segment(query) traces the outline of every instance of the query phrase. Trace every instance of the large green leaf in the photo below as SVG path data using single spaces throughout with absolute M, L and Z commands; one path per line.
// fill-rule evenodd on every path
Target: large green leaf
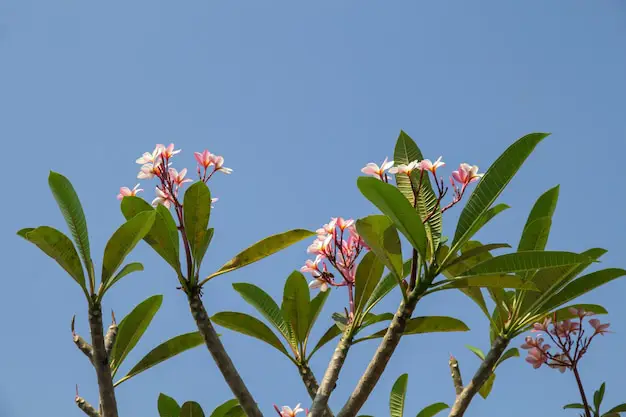
M 355 278 L 355 295 L 354 302 L 357 314 L 361 312 L 365 306 L 375 288 L 380 281 L 384 270 L 384 266 L 373 252 L 367 252 L 357 267 Z
M 90 247 L 86 220 L 83 209 L 77 194 L 70 181 L 62 175 L 51 170 L 48 179 L 49 186 L 66 222 L 80 254 L 83 260 L 85 267 L 89 270 L 91 267 L 91 260 Z
M 212 412 L 210 417 L 223 417 L 231 410 L 235 407 L 239 406 L 239 403 L 237 399 L 232 399 L 225 402 L 219 406 Z
M 407 388 L 408 378 L 408 374 L 404 373 L 396 381 L 393 386 L 390 394 L 389 405 L 390 413 L 391 417 L 403 417 L 404 407 Z
M 176 401 L 172 398 L 160 392 L 158 399 L 158 411 L 160 417 L 180 417 L 180 407 Z
M 307 361 L 313 356 L 313 354 L 326 344 L 338 336 L 342 334 L 342 330 L 334 323 L 322 336 L 317 343 L 314 348 L 309 354 Z
M 600 406 L 603 400 L 605 392 L 605 388 L 606 386 L 604 382 L 603 382 L 598 390 L 594 392 L 594 397 L 593 397 L 595 409 L 599 412 Z
M 571 252 L 545 251 L 529 251 L 525 252 L 518 252 L 506 254 L 494 257 L 483 262 L 462 273 L 463 277 L 492 274 L 501 274 L 530 271 L 545 268 L 550 268 L 563 266 L 578 265 L 591 260 L 586 256 Z
M 109 280 L 103 288 L 103 295 L 109 289 L 117 282 L 127 275 L 133 272 L 143 271 L 145 269 L 141 263 L 135 262 L 136 263 L 131 263 L 124 266 L 113 278 Z
M 183 216 L 185 232 L 195 261 L 204 255 L 200 252 L 203 247 L 206 240 L 205 235 L 207 232 L 211 210 L 211 194 L 207 185 L 202 181 L 198 181 L 194 183 L 185 191 L 183 205 L 184 209 Z
M 402 256 L 400 239 L 398 235 L 397 231 L 392 222 L 387 216 L 381 215 L 372 215 L 362 219 L 358 219 L 356 223 L 356 228 L 358 233 L 378 258 L 396 277 L 396 283 L 400 282 L 400 276 L 402 272 Z
M 162 303 L 163 295 L 155 295 L 148 298 L 138 305 L 120 322 L 116 339 L 111 352 L 110 361 L 112 376 L 114 376 L 125 358 L 136 345 L 149 325 Z
M 485 355 L 483 351 L 479 348 L 469 345 L 465 345 L 468 349 L 474 353 L 481 361 L 484 361 L 485 357 Z
M 145 236 L 149 232 L 153 225 L 156 213 L 153 211 L 146 211 L 138 214 L 122 225 L 112 236 L 107 243 L 104 253 L 102 268 L 102 283 L 105 287 L 107 282 L 113 275 L 121 265 L 126 257 L 132 250 Z
M 389 321 L 393 319 L 394 315 L 393 313 L 387 313 L 377 314 L 367 313 L 364 317 L 359 327 L 356 332 L 357 334 L 366 328 L 372 325 L 385 321 Z
M 529 250 L 544 250 L 551 227 L 551 220 L 557 205 L 559 193 L 559 186 L 557 185 L 544 193 L 537 199 L 527 219 L 518 247 L 518 252 Z
M 429 316 L 427 317 L 415 317 L 408 320 L 403 335 L 421 334 L 425 333 L 446 332 L 468 331 L 469 329 L 466 324 L 459 320 L 451 317 L 441 316 Z M 353 344 L 355 344 L 367 340 L 384 337 L 388 329 L 383 329 L 371 335 L 354 341 Z
M 370 296 L 364 311 L 366 313 L 370 311 L 377 304 L 397 285 L 397 279 L 393 273 L 388 273 L 378 284 L 375 288 Z M 410 274 L 412 265 L 412 260 L 407 260 L 403 265 L 403 274 L 401 278 L 406 278 Z
M 153 226 L 143 239 L 147 243 L 170 265 L 172 266 L 177 273 L 181 274 L 179 254 L 179 236 L 176 224 L 169 210 L 162 205 L 158 205 L 156 210 L 148 203 L 144 200 L 135 196 L 125 196 L 121 203 L 121 210 L 125 218 L 129 220 L 141 212 L 150 211 L 156 211 L 156 215 Z
M 615 268 L 610 268 L 601 270 L 585 275 L 571 282 L 559 292 L 546 301 L 544 305 L 544 310 L 550 311 L 570 301 L 571 301 L 588 292 L 613 280 L 626 275 L 626 270 Z
M 31 228 L 21 229 L 17 234 L 35 245 L 59 264 L 86 292 L 86 287 L 84 273 L 78 254 L 71 240 L 61 232 L 51 227 L 45 226 L 41 226 L 35 229 Z
M 184 403 L 181 407 L 180 413 L 180 417 L 206 417 L 200 405 L 196 402 L 192 401 L 189 401 Z
M 308 237 L 315 235 L 312 231 L 301 229 L 296 229 L 268 237 L 254 244 L 241 252 L 225 264 L 217 271 L 207 277 L 204 281 L 205 282 L 219 275 L 241 268 L 271 255 Z
M 203 233 L 202 240 L 200 245 L 194 253 L 194 259 L 196 266 L 196 271 L 199 272 L 201 264 L 207 251 L 212 240 L 214 233 L 214 228 L 209 228 Z
M 266 293 L 260 288 L 252 284 L 246 283 L 234 283 L 233 287 L 242 297 L 247 302 L 263 315 L 293 346 L 296 342 L 292 340 L 289 326 L 276 302 Z
M 610 410 L 605 414 L 603 415 L 605 416 L 608 414 L 613 413 L 617 413 L 626 412 L 626 403 L 624 403 L 617 406 L 616 406 Z
M 226 311 L 214 314 L 210 319 L 218 325 L 248 336 L 256 338 L 272 346 L 284 354 L 289 356 L 285 348 L 278 338 L 271 329 L 262 322 L 254 317 L 243 313 Z
M 496 375 L 493 371 L 489 376 L 488 378 L 479 390 L 479 392 L 480 396 L 484 399 L 486 399 L 492 390 Z
M 154 348 L 137 363 L 127 374 L 113 385 L 116 386 L 140 373 L 145 371 L 183 352 L 198 346 L 204 343 L 204 339 L 200 333 L 196 331 L 180 335 L 170 339 Z
M 545 133 L 533 133 L 523 137 L 518 140 L 507 149 L 503 153 L 490 167 L 479 182 L 460 215 L 452 244 L 453 248 L 457 243 L 469 239 L 468 232 L 472 232 L 474 226 L 479 220 L 484 212 L 488 210 L 534 149 L 549 134 Z
M 417 415 L 417 417 L 433 417 L 440 412 L 448 408 L 449 408 L 449 406 L 442 402 L 438 402 L 440 403 L 435 403 L 428 406 L 421 410 Z
M 431 254 L 438 247 L 440 240 L 442 228 L 442 215 L 440 210 L 435 210 L 438 200 L 434 192 L 430 181 L 428 172 L 423 172 L 413 171 L 410 178 L 404 174 L 396 175 L 396 181 L 397 187 L 410 203 L 415 208 L 414 191 L 419 191 L 417 206 L 421 219 L 425 219 L 430 213 L 435 212 L 428 221 L 425 229 L 430 243 L 430 248 Z M 417 145 L 405 132 L 401 131 L 395 146 L 394 155 L 394 159 L 396 166 L 402 164 L 408 164 L 413 161 L 424 159 L 422 154 Z
M 362 194 L 384 214 L 390 218 L 398 230 L 406 237 L 409 242 L 418 252 L 422 259 L 426 259 L 427 239 L 425 228 L 420 217 L 415 211 L 409 202 L 395 186 L 391 185 L 372 177 L 359 177 L 357 181 L 358 187 Z
M 293 271 L 287 279 L 284 287 L 282 309 L 283 315 L 286 321 L 290 323 L 295 335 L 296 340 L 303 343 L 307 336 L 309 325 L 310 303 L 310 294 L 308 284 L 306 279 L 302 273 L 298 271 Z
M 460 256 L 450 259 L 445 265 L 441 266 L 441 269 L 449 269 L 454 266 L 468 261 L 472 260 L 472 258 L 477 258 L 485 253 L 497 249 L 504 248 L 508 248 L 512 247 L 508 244 L 502 243 L 498 243 L 494 244 L 490 244 L 477 246 L 470 249 L 464 252 Z M 463 269 L 465 270 L 469 268 Z
M 307 339 L 319 315 L 322 310 L 329 295 L 331 291 L 329 288 L 327 291 L 321 291 L 310 301 L 308 327 L 306 335 Z
M 441 281 L 446 283 L 439 286 L 430 292 L 452 289 L 468 288 L 472 287 L 487 288 L 507 288 L 529 290 L 534 291 L 538 291 L 537 287 L 531 282 L 527 282 L 515 275 L 508 275 L 501 274 L 497 275 L 484 275 L 467 277 L 454 279 L 450 281 Z

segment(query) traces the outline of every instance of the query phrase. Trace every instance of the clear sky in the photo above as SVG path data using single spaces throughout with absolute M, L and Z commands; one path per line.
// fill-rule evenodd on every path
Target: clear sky
M 297 227 L 315 229 L 333 216 L 360 217 L 377 211 L 357 191 L 355 181 L 363 164 L 391 156 L 400 128 L 411 134 L 428 157 L 444 156 L 446 175 L 460 162 L 477 163 L 483 171 L 514 140 L 535 130 L 554 133 L 542 143 L 499 200 L 513 206 L 479 234 L 482 241 L 517 244 L 526 216 L 537 196 L 558 183 L 562 186 L 549 249 L 580 251 L 597 246 L 609 249 L 601 267 L 624 267 L 624 181 L 626 69 L 626 4 L 620 1 L 482 2 L 275 2 L 143 1 L 126 2 L 5 0 L 0 3 L 0 133 L 7 184 L 0 238 L 4 285 L 0 293 L 0 316 L 4 318 L 0 347 L 0 417 L 82 416 L 73 403 L 75 383 L 86 400 L 97 403 L 96 378 L 89 364 L 72 344 L 69 323 L 76 313 L 78 331 L 88 337 L 86 306 L 80 290 L 55 263 L 14 233 L 24 226 L 50 225 L 68 231 L 46 183 L 50 168 L 71 178 L 85 206 L 96 270 L 107 238 L 123 221 L 116 195 L 120 186 L 134 186 L 138 167 L 133 161 L 156 144 L 173 142 L 184 151 L 175 158 L 177 168 L 195 168 L 193 152 L 205 149 L 223 155 L 235 173 L 212 180 L 212 193 L 220 199 L 211 217 L 216 234 L 203 270 L 208 275 L 244 247 L 268 235 Z M 362 414 L 388 415 L 388 395 L 394 380 L 405 371 L 410 374 L 406 416 L 415 415 L 425 404 L 454 401 L 447 365 L 449 351 L 457 356 L 467 379 L 479 362 L 463 345 L 488 346 L 487 323 L 474 304 L 454 292 L 425 298 L 415 314 L 448 315 L 466 320 L 470 333 L 411 336 L 403 340 Z M 197 400 L 208 412 L 232 396 L 205 348 L 196 348 L 122 385 L 117 392 L 121 416 L 155 416 L 157 395 L 163 391 L 180 401 Z M 143 242 L 130 257 L 145 264 L 146 271 L 123 280 L 105 299 L 105 310 L 114 309 L 120 318 L 149 295 L 164 294 L 163 306 L 143 339 L 127 359 L 125 371 L 163 339 L 195 329 L 185 299 L 167 265 Z M 546 369 L 534 370 L 520 358 L 502 365 L 489 401 L 476 398 L 467 416 L 574 416 L 561 405 L 579 400 L 573 376 Z M 224 330 L 222 339 L 266 415 L 272 415 L 272 404 L 311 404 L 295 368 L 271 348 L 258 341 Z M 626 401 L 622 372 L 626 367 L 626 280 L 616 281 L 583 299 L 605 305 L 614 334 L 598 339 L 581 367 L 588 392 L 607 380 L 606 406 Z M 305 262 L 308 240 L 254 266 L 215 279 L 206 287 L 205 302 L 210 313 L 226 310 L 252 312 L 230 285 L 236 282 L 252 282 L 279 299 L 286 276 Z M 370 341 L 353 347 L 330 403 L 335 409 L 342 406 L 378 344 Z M 345 295 L 334 292 L 314 333 L 314 341 L 330 324 L 330 313 L 343 309 Z M 320 379 L 334 347 L 331 343 L 314 358 L 312 366 Z M 376 311 L 395 311 L 399 294 L 394 291 Z M 453 234 L 458 208 L 445 216 L 445 234 Z M 153 199 L 155 183 L 142 181 L 145 199 Z

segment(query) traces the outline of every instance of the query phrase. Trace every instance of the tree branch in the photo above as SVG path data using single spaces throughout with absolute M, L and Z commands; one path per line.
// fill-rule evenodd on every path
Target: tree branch
M 198 289 L 190 289 L 188 295 L 189 306 L 193 317 L 209 351 L 227 383 L 248 417 L 262 417 L 262 414 L 253 398 L 231 360 L 219 338 L 210 320 L 202 302 L 200 296 Z
M 93 350 L 92 346 L 87 343 L 82 337 L 75 332 L 75 315 L 74 315 L 71 322 L 71 329 L 73 341 L 80 351 L 84 353 L 93 365 Z
M 76 394 L 75 401 L 79 409 L 81 409 L 87 416 L 92 417 L 100 417 L 100 413 L 89 403 L 83 398 L 77 395 Z
M 319 386 L 314 374 L 310 368 L 307 363 L 299 363 L 298 367 L 301 378 L 312 401 L 315 399 Z M 327 405 L 324 415 L 326 417 L 333 417 L 333 413 Z
M 96 371 L 102 411 L 102 417 L 118 417 L 118 413 L 116 400 L 108 357 L 106 352 L 103 332 L 102 313 L 100 303 L 93 303 L 89 309 L 89 320 L 92 340 L 93 356 L 93 364 Z
M 510 340 L 499 335 L 494 341 L 490 350 L 469 383 L 456 398 L 455 402 L 450 411 L 449 417 L 459 417 L 463 416 L 473 398 L 487 380 L 492 373 L 495 365 L 506 349 Z
M 403 301 L 394 316 L 388 329 L 375 354 L 348 400 L 336 417 L 355 417 L 371 393 L 385 369 L 399 342 L 405 329 L 406 325 L 412 314 L 419 299 L 419 295 L 422 291 L 418 288 L 409 295 L 407 303 Z
M 322 416 L 327 408 L 329 398 L 335 386 L 351 345 L 353 337 L 352 325 L 348 325 L 345 330 L 335 350 L 312 404 L 308 417 L 315 417 Z
M 116 340 L 118 328 L 113 310 L 111 313 L 112 317 L 112 323 L 109 327 L 104 340 L 105 350 L 108 358 L 109 357 Z
M 462 378 L 458 362 L 454 356 L 450 355 L 449 366 L 451 373 L 451 377 L 455 388 L 455 392 L 457 397 L 460 395 L 463 390 L 463 385 Z

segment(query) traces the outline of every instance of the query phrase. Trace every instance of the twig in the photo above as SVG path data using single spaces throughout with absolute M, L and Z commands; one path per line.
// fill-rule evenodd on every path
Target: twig
M 89 403 L 83 398 L 79 396 L 78 391 L 78 386 L 76 386 L 76 394 L 75 401 L 79 409 L 81 409 L 87 416 L 92 417 L 100 417 L 100 413 Z
M 299 372 L 302 380 L 312 401 L 315 399 L 319 386 L 315 376 L 310 368 L 306 362 L 298 365 Z M 333 417 L 333 413 L 327 405 L 324 416 L 329 417 Z
M 449 364 L 451 375 L 452 380 L 455 388 L 455 392 L 457 397 L 460 395 L 463 390 L 463 385 L 462 378 L 458 362 L 454 356 L 450 355 Z
M 450 411 L 449 417 L 459 417 L 463 416 L 473 398 L 487 380 L 492 373 L 495 365 L 502 355 L 509 344 L 509 339 L 499 336 L 494 341 L 490 350 L 469 383 L 456 398 L 455 402 Z
M 90 306 L 89 313 L 89 320 L 91 332 L 93 352 L 93 362 L 97 377 L 102 411 L 102 417 L 118 417 L 118 412 L 112 377 L 107 354 L 105 348 L 101 307 L 99 303 L 95 303 Z
M 86 355 L 93 365 L 93 350 L 92 346 L 87 343 L 80 335 L 76 334 L 75 329 L 75 315 L 74 315 L 71 322 L 71 328 L 73 341 L 78 348 Z
M 111 313 L 112 317 L 112 323 L 109 327 L 104 340 L 104 345 L 107 356 L 109 358 L 117 336 L 118 328 L 113 310 Z

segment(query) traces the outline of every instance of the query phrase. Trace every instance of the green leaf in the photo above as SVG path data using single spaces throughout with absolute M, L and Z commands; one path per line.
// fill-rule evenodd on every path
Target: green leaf
M 601 403 L 602 403 L 604 397 L 605 391 L 605 383 L 603 382 L 600 387 L 596 392 L 595 390 L 593 401 L 594 399 L 594 405 L 597 413 L 599 413 Z
M 334 323 L 324 334 L 319 340 L 309 355 L 307 361 L 313 356 L 313 354 L 326 344 L 338 336 L 342 334 L 341 329 Z
M 574 304 L 559 309 L 554 312 L 556 314 L 556 318 L 555 322 L 559 322 L 568 319 L 578 318 L 577 314 L 572 314 L 569 310 L 570 308 L 583 309 L 583 310 L 597 314 L 608 314 L 608 311 L 603 307 L 599 305 L 591 304 Z
M 355 297 L 354 302 L 357 314 L 361 312 L 365 306 L 375 288 L 380 281 L 384 270 L 384 266 L 373 252 L 367 252 L 357 267 L 355 278 Z
M 478 246 L 464 252 L 459 256 L 452 259 L 440 268 L 443 270 L 451 268 L 451 267 L 470 260 L 490 251 L 501 248 L 508 248 L 512 247 L 508 244 L 500 243 L 490 244 Z
M 199 272 L 200 267 L 204 257 L 209 247 L 212 240 L 214 233 L 214 229 L 209 227 L 204 233 L 202 237 L 202 241 L 200 245 L 194 253 L 194 259 L 196 266 L 196 270 Z
M 207 281 L 219 275 L 241 268 L 271 255 L 308 237 L 315 235 L 312 231 L 301 229 L 296 229 L 268 237 L 254 244 L 241 252 L 225 264 L 217 271 L 207 277 L 204 281 Z
M 416 317 L 408 320 L 403 335 L 421 334 L 425 333 L 446 332 L 468 331 L 469 329 L 466 324 L 459 320 L 454 318 L 443 316 L 429 316 L 427 317 Z M 384 337 L 388 329 L 383 329 L 371 335 L 354 341 L 353 344 L 355 344 L 367 340 Z
M 372 215 L 362 219 L 358 219 L 356 223 L 356 228 L 358 233 L 378 258 L 396 277 L 396 283 L 400 282 L 400 276 L 402 272 L 402 256 L 400 239 L 396 229 L 391 221 L 387 216 L 381 215 Z
M 579 297 L 584 294 L 613 280 L 626 275 L 626 270 L 615 268 L 608 268 L 591 273 L 581 277 L 571 282 L 560 291 L 545 302 L 544 307 L 545 310 L 549 311 Z
M 422 259 L 426 259 L 427 238 L 425 228 L 420 217 L 415 211 L 409 202 L 396 187 L 372 177 L 359 177 L 357 181 L 358 187 L 363 195 L 378 208 L 381 212 L 389 217 L 400 232 L 406 237 L 409 242 L 418 252 Z
M 35 229 L 31 228 L 21 229 L 17 234 L 38 247 L 47 255 L 56 261 L 86 292 L 85 279 L 83 269 L 77 252 L 71 240 L 61 232 L 51 227 L 45 226 L 41 226 Z
M 584 405 L 579 403 L 573 403 L 564 406 L 563 409 L 584 409 Z
M 86 220 L 84 212 L 76 191 L 69 180 L 61 174 L 51 171 L 48 180 L 49 186 L 66 222 L 87 270 L 91 267 L 91 262 L 90 247 Z
M 241 405 L 236 405 L 225 413 L 223 417 L 246 417 L 246 415 Z
M 378 314 L 367 313 L 363 319 L 359 327 L 356 332 L 357 334 L 364 329 L 370 326 L 378 323 L 384 321 L 391 321 L 394 317 L 394 313 L 386 313 Z
M 107 291 L 117 282 L 130 273 L 135 272 L 143 271 L 145 269 L 141 263 L 136 262 L 132 263 L 126 265 L 110 280 L 106 283 L 102 292 L 103 294 Z
M 518 247 L 518 252 L 528 250 L 541 250 L 545 249 L 551 226 L 551 220 L 557 205 L 559 194 L 559 186 L 557 185 L 544 193 L 537 199 L 527 219 Z
M 181 271 L 179 255 L 179 238 L 176 224 L 169 210 L 162 205 L 158 205 L 156 209 L 144 200 L 135 196 L 125 196 L 121 203 L 121 210 L 126 220 L 130 220 L 135 216 L 140 213 L 148 211 L 155 211 L 156 215 L 153 226 L 143 239 L 147 243 L 180 275 Z
M 390 395 L 389 405 L 391 417 L 403 417 L 405 399 L 407 388 L 408 378 L 408 374 L 405 373 L 400 376 L 393 385 Z
M 427 222 L 425 229 L 430 243 L 429 250 L 432 254 L 440 242 L 442 227 L 442 215 L 440 210 L 435 211 L 438 201 L 437 197 L 434 192 L 429 178 L 428 171 L 423 173 L 415 171 L 411 174 L 410 180 L 406 175 L 395 175 L 397 187 L 410 203 L 412 207 L 415 207 L 413 188 L 416 190 L 420 190 L 418 198 L 417 207 L 421 219 L 425 219 L 428 215 L 434 211 L 434 213 Z M 420 161 L 424 159 L 422 154 L 417 145 L 405 132 L 401 131 L 394 150 L 394 157 L 395 165 L 406 164 L 416 160 Z
M 486 399 L 492 390 L 495 379 L 495 373 L 492 372 L 481 388 L 479 389 L 479 393 L 482 398 Z
M 626 403 L 623 403 L 613 408 L 607 412 L 607 414 L 611 413 L 615 413 L 626 412 Z M 606 414 L 605 415 L 606 417 Z
M 225 402 L 216 408 L 212 413 L 210 417 L 224 417 L 229 411 L 235 407 L 239 406 L 239 403 L 237 399 L 232 399 Z
M 397 279 L 393 273 L 389 273 L 379 282 L 370 296 L 364 312 L 365 313 L 369 312 L 376 305 L 397 285 Z M 404 263 L 403 268 L 402 278 L 406 278 L 410 273 L 412 265 L 412 260 L 409 260 Z
M 242 297 L 247 302 L 265 317 L 291 344 L 293 344 L 289 327 L 280 309 L 274 300 L 260 288 L 252 284 L 244 283 L 234 283 L 233 287 Z
M 117 270 L 131 251 L 145 236 L 150 230 L 154 222 L 155 216 L 155 211 L 143 212 L 136 215 L 121 226 L 112 236 L 107 243 L 104 252 L 101 277 L 102 283 L 105 287 L 108 281 Z
M 506 351 L 496 363 L 494 369 L 498 367 L 504 361 L 514 357 L 519 357 L 520 355 L 519 350 L 516 348 L 511 348 Z
M 179 417 L 180 413 L 180 407 L 176 401 L 172 398 L 160 392 L 158 399 L 158 411 L 160 417 Z
M 163 295 L 155 295 L 148 298 L 138 305 L 120 322 L 116 339 L 111 352 L 110 361 L 112 376 L 114 376 L 125 358 L 136 345 L 149 325 L 162 303 Z
M 242 313 L 226 311 L 218 313 L 211 317 L 211 320 L 218 325 L 248 336 L 256 338 L 272 346 L 289 357 L 285 348 L 278 338 L 269 327 L 259 320 L 249 315 Z
M 470 229 L 466 232 L 464 237 L 457 242 L 452 244 L 452 248 L 455 252 L 477 233 L 491 220 L 497 215 L 502 212 L 510 208 L 510 206 L 503 204 L 497 204 L 482 213 L 476 220 Z
M 189 401 L 184 403 L 181 407 L 180 413 L 180 417 L 206 417 L 200 405 L 196 402 L 192 401 Z
M 294 335 L 298 342 L 303 343 L 307 336 L 309 324 L 310 298 L 310 294 L 308 284 L 306 279 L 302 273 L 298 271 L 293 271 L 287 279 L 285 285 L 283 295 L 283 300 L 281 309 L 285 320 L 289 323 L 295 334 Z
M 477 357 L 483 361 L 485 360 L 485 356 L 484 352 L 480 349 L 476 347 L 469 345 L 465 345 L 466 347 L 467 348 L 474 353 Z
M 196 347 L 204 343 L 204 339 L 200 333 L 196 331 L 180 335 L 170 339 L 154 348 L 146 355 L 122 378 L 113 385 L 116 386 L 129 379 L 183 352 Z
M 538 144 L 550 134 L 544 133 L 532 133 L 521 138 L 509 147 L 490 167 L 479 182 L 460 215 L 457 227 L 452 244 L 453 248 L 457 242 L 461 242 L 470 238 L 469 234 L 481 217 L 484 212 L 488 210 Z
M 438 402 L 440 403 L 435 403 L 428 406 L 423 409 L 418 413 L 417 417 L 433 417 L 440 412 L 448 408 L 449 408 L 449 406 L 442 402 Z
M 331 290 L 330 289 L 326 291 L 320 291 L 310 302 L 309 312 L 308 327 L 306 334 L 307 340 L 313 327 L 329 295 Z
M 492 274 L 501 274 L 530 271 L 539 269 L 582 264 L 591 260 L 586 256 L 570 252 L 546 251 L 529 251 L 525 252 L 518 252 L 501 255 L 492 258 L 475 266 L 461 275 L 465 277 Z
M 432 291 L 437 291 L 458 288 L 480 287 L 481 288 L 496 288 L 501 289 L 506 288 L 521 289 L 533 291 L 538 291 L 537 287 L 531 282 L 526 282 L 517 276 L 511 275 L 486 275 L 482 276 L 473 276 L 462 278 L 458 278 L 448 281 L 442 281 L 443 284 L 437 287 Z
M 201 251 L 206 241 L 206 236 L 211 210 L 211 194 L 207 185 L 202 181 L 198 181 L 194 183 L 185 191 L 183 205 L 184 209 L 183 216 L 185 231 L 195 262 L 204 255 Z

